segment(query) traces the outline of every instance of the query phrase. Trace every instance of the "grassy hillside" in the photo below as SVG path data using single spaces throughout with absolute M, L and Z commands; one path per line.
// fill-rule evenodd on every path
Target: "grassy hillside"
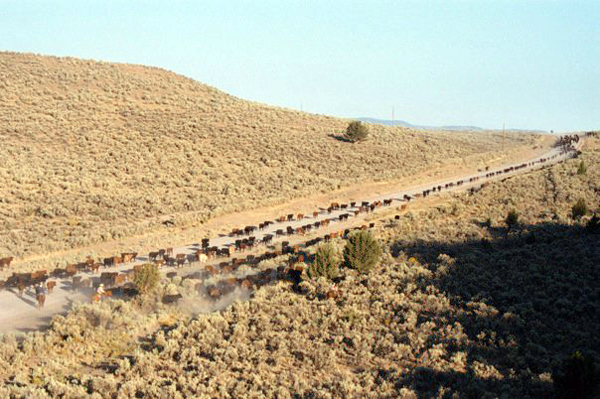
M 0 256 L 24 256 L 61 250 L 148 232 L 165 227 L 164 223 L 178 227 L 191 226 L 220 214 L 277 203 L 362 182 L 395 179 L 416 174 L 429 168 L 455 164 L 480 166 L 498 155 L 502 140 L 497 134 L 417 131 L 409 129 L 372 126 L 370 140 L 356 145 L 341 142 L 330 136 L 341 132 L 348 124 L 345 120 L 293 111 L 244 101 L 192 80 L 161 69 L 139 66 L 0 52 L 0 187 Z M 508 135 L 506 142 L 507 154 L 517 146 L 534 142 L 534 136 Z
M 363 397 L 490 397 L 553 397 L 553 374 L 569 354 L 579 350 L 599 358 L 598 278 L 599 236 L 585 229 L 589 216 L 574 222 L 571 207 L 581 197 L 593 211 L 600 207 L 600 140 L 596 139 L 586 149 L 580 160 L 572 160 L 503 182 L 492 183 L 474 195 L 450 194 L 438 207 L 405 213 L 398 219 L 386 217 L 373 232 L 385 248 L 381 265 L 364 277 L 342 268 L 341 297 L 337 300 L 323 298 L 332 283 L 324 280 L 305 280 L 296 292 L 284 281 L 259 289 L 250 301 L 238 302 L 221 312 L 187 317 L 187 310 L 157 305 L 145 307 L 119 301 L 78 307 L 65 318 L 55 317 L 51 330 L 30 335 L 19 345 L 13 336 L 5 336 L 0 347 L 0 394 L 7 396 L 82 396 L 107 397 L 117 393 L 124 396 L 167 397 L 213 396 L 226 397 L 254 396 Z M 192 295 L 193 283 L 176 277 L 160 289 L 174 288 L 198 306 L 202 300 Z M 520 214 L 520 224 L 508 230 L 503 220 L 511 208 Z M 589 167 L 586 174 L 576 174 L 581 159 Z M 269 266 L 285 263 L 281 258 Z

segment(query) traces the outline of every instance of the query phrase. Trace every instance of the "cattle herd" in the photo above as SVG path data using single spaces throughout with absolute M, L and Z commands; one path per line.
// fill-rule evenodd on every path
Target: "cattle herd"
M 147 261 L 159 269 L 166 267 L 181 267 L 188 263 L 206 264 L 204 270 L 184 277 L 194 279 L 202 279 L 216 275 L 230 275 L 243 265 L 255 267 L 262 261 L 286 254 L 290 255 L 287 265 L 265 270 L 239 278 L 231 277 L 222 279 L 220 284 L 205 287 L 208 296 L 215 300 L 240 286 L 250 289 L 271 282 L 274 278 L 298 281 L 305 265 L 311 258 L 306 249 L 317 244 L 337 237 L 346 238 L 351 230 L 343 229 L 310 239 L 299 245 L 290 245 L 290 241 L 282 241 L 280 250 L 271 245 L 275 237 L 301 236 L 327 226 L 334 222 L 339 222 L 391 205 L 393 201 L 401 202 L 400 209 L 405 211 L 410 200 L 427 197 L 431 194 L 478 181 L 482 178 L 490 178 L 540 164 L 544 164 L 560 155 L 571 153 L 573 158 L 581 154 L 574 146 L 581 138 L 577 135 L 559 137 L 554 146 L 561 149 L 559 154 L 500 170 L 490 172 L 488 167 L 478 171 L 483 174 L 468 179 L 435 185 L 412 195 L 405 194 L 402 198 L 387 198 L 382 201 L 341 203 L 333 202 L 328 207 L 312 213 L 312 217 L 302 214 L 287 214 L 270 221 L 265 221 L 257 225 L 232 229 L 228 236 L 236 240 L 221 247 L 212 245 L 209 238 L 204 238 L 192 254 L 174 254 L 173 248 L 159 249 L 148 254 Z M 139 260 L 137 253 L 130 252 L 96 261 L 89 257 L 82 262 L 49 271 L 43 270 L 30 273 L 14 273 L 5 281 L 0 280 L 0 289 L 16 289 L 20 296 L 26 288 L 45 282 L 50 294 L 57 283 L 53 279 L 70 278 L 73 289 L 92 288 L 102 284 L 108 288 L 126 295 L 134 292 L 132 281 L 135 274 L 143 265 L 137 264 L 130 269 L 119 272 L 100 271 L 101 268 L 109 268 Z M 263 233 L 268 226 L 290 222 L 303 222 L 299 227 L 285 226 Z M 9 268 L 14 257 L 0 258 L 0 269 Z M 181 297 L 177 295 L 164 297 L 165 304 L 175 302 Z M 259 255 L 247 253 L 260 247 L 267 249 Z M 334 217 L 317 218 L 340 210 L 344 212 Z M 353 229 L 366 229 L 374 227 L 374 223 L 369 223 Z M 586 132 L 585 136 L 596 136 L 598 132 Z M 204 283 L 199 282 L 195 285 L 199 291 Z M 169 272 L 166 277 L 174 277 L 177 272 Z M 472 186 L 471 193 L 477 189 Z M 99 272 L 100 277 L 94 277 Z

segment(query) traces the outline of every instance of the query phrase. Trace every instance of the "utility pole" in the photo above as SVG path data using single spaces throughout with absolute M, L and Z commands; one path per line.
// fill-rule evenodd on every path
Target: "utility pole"
M 392 107 L 392 121 L 391 125 L 394 126 L 394 107 Z
M 502 136 L 502 151 L 504 151 L 505 145 L 505 123 L 503 123 Z

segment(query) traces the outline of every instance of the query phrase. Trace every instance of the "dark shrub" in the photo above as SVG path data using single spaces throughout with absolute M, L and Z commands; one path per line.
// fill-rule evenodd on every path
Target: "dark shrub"
M 598 214 L 594 214 L 594 216 L 588 221 L 586 225 L 586 229 L 589 233 L 594 234 L 599 234 L 600 232 L 600 218 Z
M 518 217 L 519 217 L 518 213 L 515 209 L 511 209 L 513 210 L 510 210 L 505 220 L 506 223 L 509 229 L 517 225 L 518 223 Z
M 344 259 L 347 266 L 355 269 L 362 273 L 367 273 L 379 263 L 382 253 L 381 247 L 378 241 L 367 231 L 361 230 L 350 235 L 344 249 Z
M 572 208 L 572 215 L 573 219 L 578 220 L 582 217 L 588 214 L 589 212 L 587 205 L 584 199 L 580 198 Z
M 558 398 L 592 398 L 599 393 L 600 374 L 592 356 L 581 354 L 578 350 L 564 362 L 558 371 L 553 375 L 554 387 Z

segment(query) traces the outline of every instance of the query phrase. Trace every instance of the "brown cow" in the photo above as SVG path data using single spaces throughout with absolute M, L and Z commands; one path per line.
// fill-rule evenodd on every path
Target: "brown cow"
M 48 281 L 46 285 L 47 285 L 47 289 L 49 294 L 53 292 L 53 290 L 57 283 L 56 281 Z
M 128 263 L 134 261 L 137 255 L 137 253 L 122 253 L 121 256 L 123 263 Z
M 252 284 L 250 280 L 246 278 L 241 282 L 241 286 L 247 289 L 251 289 L 252 288 Z
M 167 255 L 171 255 L 172 257 L 173 253 L 173 249 L 174 248 L 170 247 L 166 249 L 166 253 Z
M 0 269 L 4 268 L 5 267 L 10 267 L 10 263 L 13 261 L 14 257 L 6 257 L 0 259 Z
M 67 264 L 66 268 L 66 272 L 67 276 L 72 277 L 76 274 L 77 274 L 77 269 L 76 265 L 72 264 Z

